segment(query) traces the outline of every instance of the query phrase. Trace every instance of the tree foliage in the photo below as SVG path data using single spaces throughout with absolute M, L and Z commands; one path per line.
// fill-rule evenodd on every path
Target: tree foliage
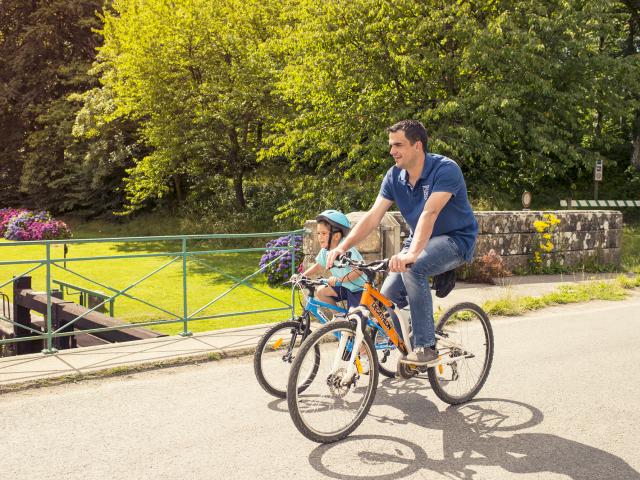
M 636 196 L 640 163 L 640 5 L 637 0 L 322 0 L 111 0 L 103 6 L 98 0 L 0 1 L 0 28 L 0 202 L 33 203 L 48 208 L 98 213 L 103 210 L 131 211 L 150 205 L 180 204 L 185 210 L 228 211 L 243 219 L 252 209 L 285 222 L 297 222 L 322 208 L 366 209 L 374 199 L 382 176 L 390 164 L 385 127 L 405 117 L 423 120 L 430 134 L 430 150 L 449 155 L 461 164 L 473 197 L 501 192 L 512 197 L 524 188 L 557 191 L 561 197 L 589 185 L 593 160 L 604 160 L 608 174 L 614 172 L 623 195 Z
M 172 2 L 161 0 L 117 0 L 105 15 L 103 33 L 105 42 L 98 57 L 103 85 L 112 91 L 115 104 L 114 117 L 127 117 L 139 123 L 144 140 L 151 149 L 149 154 L 137 160 L 127 179 L 128 199 L 132 207 L 140 206 L 148 199 L 173 194 L 179 202 L 227 188 L 219 178 L 231 180 L 238 208 L 243 209 L 246 204 L 243 186 L 246 177 L 257 169 L 256 157 L 264 138 L 277 116 L 278 101 L 271 94 L 275 66 L 273 57 L 267 55 L 263 45 L 271 39 L 279 2 L 191 0 Z
M 588 173 L 594 160 L 629 142 L 629 128 L 640 90 L 640 71 L 636 47 L 632 55 L 620 55 L 627 39 L 630 14 L 621 2 L 595 0 L 515 1 L 419 2 L 411 0 L 333 0 L 317 2 L 300 0 L 298 20 L 290 39 L 290 54 L 279 86 L 283 95 L 297 105 L 300 112 L 274 141 L 275 151 L 293 158 L 297 163 L 339 178 L 353 179 L 353 184 L 381 176 L 388 167 L 384 127 L 402 118 L 421 118 L 433 139 L 429 149 L 452 156 L 463 165 L 470 187 L 513 191 L 546 183 L 567 184 Z M 295 211 L 296 199 L 289 206 Z
M 95 13 L 103 4 L 97 0 L 63 0 L 35 1 L 3 0 L 0 5 L 0 81 L 2 92 L 0 99 L 0 126 L 4 135 L 0 153 L 2 200 L 6 202 L 17 200 L 19 191 L 28 196 L 25 202 L 59 211 L 77 209 L 88 202 L 85 184 L 88 179 L 79 161 L 79 149 L 70 132 L 80 105 L 67 100 L 68 94 L 84 91 L 96 81 L 88 73 L 99 38 L 92 30 L 100 25 Z

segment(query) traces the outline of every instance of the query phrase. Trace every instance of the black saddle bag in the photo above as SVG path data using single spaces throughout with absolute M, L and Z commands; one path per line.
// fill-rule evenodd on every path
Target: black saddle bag
M 444 298 L 452 291 L 455 286 L 456 279 L 456 275 L 455 270 L 451 270 L 441 274 L 433 276 L 431 280 L 431 289 L 436 291 L 436 296 L 440 298 Z

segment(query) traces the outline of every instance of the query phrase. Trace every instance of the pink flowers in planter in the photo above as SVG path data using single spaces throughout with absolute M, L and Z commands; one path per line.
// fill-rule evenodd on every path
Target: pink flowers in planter
M 0 235 L 7 239 L 23 241 L 32 240 L 42 240 L 70 238 L 71 234 L 70 230 L 64 222 L 53 219 L 49 213 L 44 211 L 34 212 L 24 209 L 0 208 Z

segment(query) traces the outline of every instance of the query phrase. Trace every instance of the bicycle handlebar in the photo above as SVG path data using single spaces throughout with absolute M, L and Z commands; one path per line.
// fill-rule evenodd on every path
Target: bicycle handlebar
M 339 263 L 343 265 L 348 265 L 354 267 L 361 272 L 366 273 L 375 274 L 379 272 L 387 272 L 389 268 L 389 259 L 376 260 L 368 263 L 366 263 L 363 261 L 358 261 L 354 260 L 348 255 L 339 255 L 334 262 L 334 264 Z
M 299 285 L 302 287 L 315 287 L 320 286 L 327 285 L 327 279 L 312 279 L 308 277 L 300 275 L 296 279 L 294 284 Z M 283 283 L 283 285 L 291 285 L 294 283 L 291 279 Z

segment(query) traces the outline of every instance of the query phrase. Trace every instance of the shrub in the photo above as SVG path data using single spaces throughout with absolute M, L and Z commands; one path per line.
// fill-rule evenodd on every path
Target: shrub
M 286 235 L 270 241 L 266 245 L 266 250 L 260 260 L 260 268 L 264 268 L 264 273 L 267 279 L 267 283 L 272 286 L 280 285 L 291 277 L 291 251 L 281 249 L 288 247 L 292 235 Z M 300 272 L 302 267 L 302 236 L 296 234 L 293 238 L 295 261 L 298 266 L 298 272 Z M 272 265 L 266 265 L 273 261 Z
M 28 210 L 20 209 L 8 208 L 0 209 L 0 236 L 4 237 L 6 232 L 6 228 L 8 223 L 13 217 L 17 216 L 22 213 Z
M 465 270 L 461 276 L 467 281 L 482 283 L 495 284 L 493 278 L 500 277 L 511 276 L 511 272 L 505 266 L 503 258 L 492 249 L 488 253 L 473 260 L 473 261 Z
M 24 241 L 33 240 L 48 240 L 69 238 L 71 234 L 70 230 L 64 222 L 53 219 L 49 213 L 44 211 L 36 212 L 32 212 L 25 210 L 15 211 L 5 224 L 4 229 L 3 236 L 10 240 Z

